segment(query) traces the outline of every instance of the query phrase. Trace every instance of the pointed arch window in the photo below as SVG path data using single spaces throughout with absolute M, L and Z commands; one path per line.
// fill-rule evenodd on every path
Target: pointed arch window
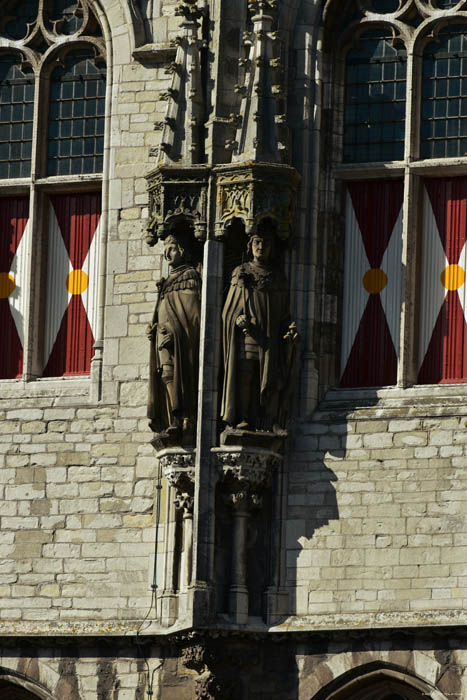
M 0 379 L 47 377 L 89 374 L 97 328 L 97 286 L 101 208 L 101 185 L 104 162 L 106 79 L 105 45 L 99 23 L 87 0 L 5 0 L 0 21 L 0 312 L 4 328 L 8 326 L 6 359 L 0 363 Z
M 421 0 L 411 4 L 390 0 L 370 0 L 354 4 L 352 13 L 341 21 L 342 53 L 341 71 L 343 112 L 336 109 L 341 130 L 335 149 L 342 155 L 333 168 L 345 191 L 345 251 L 341 338 L 340 387 L 376 387 L 396 385 L 467 382 L 467 23 L 455 9 L 459 3 L 446 0 Z

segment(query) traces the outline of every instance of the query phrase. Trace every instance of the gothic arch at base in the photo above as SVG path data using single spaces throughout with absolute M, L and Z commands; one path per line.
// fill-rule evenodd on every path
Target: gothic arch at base
M 403 670 L 383 664 L 370 664 L 346 673 L 330 682 L 310 699 L 312 700 L 447 700 L 445 695 L 424 680 Z
M 54 700 L 53 696 L 43 688 L 32 682 L 13 674 L 6 674 L 2 673 L 0 668 L 0 698 L 3 700 Z

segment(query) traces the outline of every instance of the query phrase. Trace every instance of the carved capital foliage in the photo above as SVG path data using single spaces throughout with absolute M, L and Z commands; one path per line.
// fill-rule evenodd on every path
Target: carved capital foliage
M 261 507 L 262 503 L 262 493 L 269 483 L 272 472 L 276 469 L 282 459 L 279 454 L 265 449 L 256 448 L 230 447 L 226 446 L 212 449 L 218 463 L 222 481 L 227 492 L 227 502 L 236 509 L 251 509 Z
M 193 228 L 195 237 L 201 240 L 206 239 L 207 219 L 207 193 L 209 169 L 204 166 L 197 166 L 175 167 L 167 166 L 158 168 L 150 173 L 147 178 L 149 195 L 149 218 L 147 223 L 145 241 L 151 246 L 155 245 L 159 239 L 163 240 L 181 221 Z
M 228 228 L 236 218 L 244 222 L 247 235 L 253 234 L 263 218 L 273 219 L 277 224 L 277 235 L 283 240 L 288 240 L 291 236 L 295 212 L 296 193 L 299 177 L 294 168 L 284 165 L 259 163 L 222 166 L 216 169 L 218 193 L 216 219 L 216 236 L 224 237 Z
M 193 644 L 183 649 L 181 655 L 181 660 L 184 666 L 189 669 L 196 670 L 200 674 L 205 667 L 206 650 L 204 644 Z
M 207 670 L 198 677 L 195 682 L 195 696 L 197 700 L 216 700 L 221 697 L 221 687 L 213 673 Z
M 158 457 L 165 477 L 167 481 L 175 490 L 175 496 L 174 501 L 176 508 L 183 511 L 184 515 L 191 515 L 193 511 L 194 500 L 195 460 L 194 452 L 175 450 L 177 449 L 169 449 L 158 452 Z

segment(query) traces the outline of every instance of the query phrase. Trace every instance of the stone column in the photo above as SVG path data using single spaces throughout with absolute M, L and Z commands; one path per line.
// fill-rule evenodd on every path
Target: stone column
M 166 548 L 168 556 L 167 568 L 173 582 L 175 568 L 179 565 L 179 589 L 178 593 L 172 589 L 172 597 L 176 600 L 169 611 L 165 610 L 168 603 L 163 601 L 163 621 L 167 624 L 173 624 L 177 618 L 184 617 L 187 611 L 186 598 L 188 588 L 191 582 L 193 535 L 193 509 L 194 477 L 194 451 L 181 448 L 168 448 L 159 452 L 157 457 L 161 460 L 164 477 L 175 492 L 175 497 L 173 503 L 175 509 L 182 512 L 183 534 L 183 547 L 181 551 L 177 551 L 175 544 L 175 527 L 170 527 L 166 543 Z
M 229 611 L 233 621 L 239 624 L 246 624 L 248 620 L 248 609 L 249 595 L 247 583 L 247 549 L 248 519 L 252 510 L 262 506 L 262 498 L 261 494 L 270 481 L 270 476 L 281 458 L 277 453 L 261 448 L 226 446 L 212 449 L 219 463 L 227 502 L 233 509 L 232 548 L 232 557 L 231 576 L 229 596 Z

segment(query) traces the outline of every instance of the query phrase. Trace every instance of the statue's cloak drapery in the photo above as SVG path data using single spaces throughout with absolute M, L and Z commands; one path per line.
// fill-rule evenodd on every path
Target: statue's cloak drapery
M 197 271 L 191 266 L 183 265 L 172 272 L 167 279 L 162 279 L 158 284 L 159 294 L 150 331 L 150 361 L 148 415 L 153 430 L 160 433 L 170 425 L 166 389 L 162 380 L 159 352 L 156 346 L 158 318 L 162 305 L 173 340 L 174 384 L 175 400 L 173 410 L 182 418 L 187 418 L 194 423 L 196 419 L 199 359 L 200 309 L 201 279 Z
M 260 266 L 249 262 L 241 265 L 233 270 L 230 286 L 223 310 L 223 332 L 224 376 L 221 415 L 223 420 L 229 425 L 234 425 L 241 419 L 237 410 L 237 392 L 242 390 L 237 383 L 237 375 L 242 337 L 242 332 L 236 324 L 238 316 L 245 314 L 250 321 L 253 317 L 256 321 L 255 327 L 260 331 L 257 336 L 260 378 L 260 409 L 267 409 L 272 397 L 280 398 L 289 377 L 290 369 L 288 358 L 288 350 L 284 341 L 284 335 L 287 331 L 290 320 L 287 280 L 281 272 L 273 268 Z

